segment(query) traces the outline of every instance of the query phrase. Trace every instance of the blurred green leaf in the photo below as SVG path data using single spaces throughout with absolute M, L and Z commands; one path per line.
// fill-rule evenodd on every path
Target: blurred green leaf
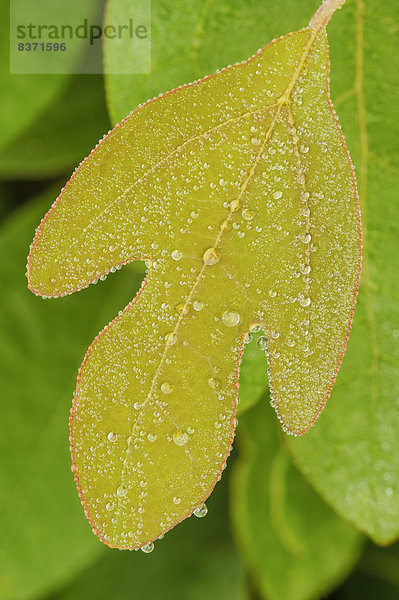
M 103 80 L 101 76 L 94 75 L 90 76 L 78 75 L 73 78 L 65 92 L 55 103 L 50 106 L 45 115 L 41 115 L 30 127 L 5 147 L 0 153 L 0 178 L 29 178 L 34 179 L 59 175 L 74 168 L 90 151 L 109 126 L 103 91 Z
M 10 3 L 6 0 L 1 0 L 0 5 L 0 116 L 0 150 L 10 143 L 40 117 L 44 117 L 52 103 L 57 102 L 71 79 L 71 75 L 59 74 L 10 74 L 9 54 L 10 50 Z M 64 3 L 57 3 L 50 0 L 43 0 L 38 3 L 30 3 L 29 18 L 33 14 L 37 15 L 35 23 L 44 23 L 43 15 L 50 11 L 52 16 L 65 15 Z M 63 60 L 70 61 L 72 73 L 77 59 L 76 53 L 85 42 L 77 40 L 73 47 L 77 50 L 67 54 Z M 96 14 L 100 4 L 100 0 L 85 0 L 85 14 Z M 68 9 L 71 14 L 79 14 L 80 0 L 68 0 Z
M 214 72 L 220 68 L 251 56 L 273 38 L 307 25 L 312 14 L 319 4 L 319 0 L 284 0 L 284 5 L 278 0 L 249 0 L 245 2 L 238 0 L 187 0 L 184 5 L 172 4 L 167 0 L 151 0 L 152 67 L 150 75 L 106 75 L 107 100 L 112 121 L 117 123 L 139 104 L 164 92 Z M 119 61 L 124 64 L 126 56 L 118 57 L 113 46 L 111 54 L 106 46 L 113 43 L 105 40 L 105 53 L 110 70 L 118 71 Z M 131 4 L 131 0 L 108 0 L 108 8 L 115 14 L 118 9 L 122 16 Z M 133 44 L 131 52 L 135 51 Z
M 329 591 L 346 576 L 358 558 L 362 537 L 358 532 L 339 518 L 322 500 L 293 465 L 286 449 L 280 444 L 279 431 L 271 410 L 264 400 L 240 417 L 239 432 L 239 447 L 242 453 L 234 468 L 231 490 L 231 512 L 237 541 L 262 597 L 269 600 L 308 600 L 319 597 Z
M 1 91 L 0 100 L 0 150 L 22 131 L 55 100 L 67 83 L 68 76 L 63 75 L 24 75 L 10 74 L 9 54 L 10 40 L 9 30 L 10 24 L 10 16 L 9 11 L 10 3 L 6 0 L 1 0 L 0 5 L 0 84 Z
M 233 545 L 226 515 L 226 486 L 224 479 L 217 487 L 208 502 L 209 511 L 206 517 L 199 519 L 194 516 L 187 520 L 178 528 L 169 533 L 165 539 L 157 541 L 153 553 L 145 556 L 142 552 L 118 552 L 107 550 L 103 557 L 54 600 L 85 600 L 92 598 L 99 600 L 126 600 L 133 597 L 166 600 L 243 600 L 247 597 L 245 593 L 245 575 L 243 566 Z
M 332 95 L 356 165 L 365 237 L 362 280 L 354 321 L 343 363 L 326 410 L 312 431 L 302 438 L 288 440 L 296 462 L 323 497 L 342 514 L 379 543 L 388 543 L 399 537 L 399 277 L 399 254 L 397 250 L 399 235 L 398 203 L 399 175 L 399 132 L 396 107 L 399 99 L 399 4 L 394 0 L 389 0 L 382 5 L 375 0 L 353 2 L 349 0 L 329 26 L 332 73 Z
M 81 571 L 97 557 L 102 547 L 91 533 L 77 497 L 70 466 L 67 421 L 71 404 L 77 370 L 87 345 L 99 328 L 124 306 L 137 290 L 143 274 L 129 266 L 121 273 L 96 287 L 61 302 L 46 302 L 33 296 L 26 286 L 25 270 L 27 249 L 31 240 L 32 229 L 57 193 L 52 189 L 46 194 L 18 211 L 2 223 L 0 234 L 0 255 L 3 292 L 0 297 L 0 363 L 2 387 L 0 454 L 2 458 L 0 466 L 0 599 L 6 600 L 34 598 L 60 586 Z

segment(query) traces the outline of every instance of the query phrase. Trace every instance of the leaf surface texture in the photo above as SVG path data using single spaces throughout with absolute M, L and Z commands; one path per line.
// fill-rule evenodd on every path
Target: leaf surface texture
M 360 255 L 360 227 L 355 184 L 348 154 L 328 99 L 327 76 L 327 46 L 325 29 L 308 28 L 272 43 L 248 61 L 164 95 L 133 112 L 103 140 L 78 169 L 42 223 L 31 248 L 28 268 L 30 289 L 45 296 L 59 296 L 76 291 L 133 259 L 146 259 L 150 270 L 139 295 L 93 342 L 81 367 L 71 420 L 71 437 L 75 476 L 87 514 L 96 534 L 111 547 L 134 548 L 153 540 L 187 516 L 207 498 L 221 474 L 234 436 L 238 373 L 244 337 L 254 327 L 261 327 L 268 339 L 269 375 L 274 405 L 285 428 L 296 435 L 306 432 L 323 408 L 345 348 L 357 289 Z

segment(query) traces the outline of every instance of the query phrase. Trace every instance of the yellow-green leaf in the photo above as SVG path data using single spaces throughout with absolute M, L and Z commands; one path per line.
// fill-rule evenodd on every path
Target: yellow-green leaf
M 238 372 L 245 335 L 260 325 L 268 339 L 270 381 L 274 404 L 286 430 L 299 435 L 307 431 L 325 404 L 346 345 L 356 295 L 360 256 L 360 226 L 355 183 L 348 153 L 329 101 L 327 40 L 324 24 L 332 5 L 329 1 L 307 28 L 273 42 L 246 62 L 166 94 L 140 107 L 111 132 L 79 167 L 39 227 L 31 249 L 28 266 L 29 285 L 33 292 L 46 296 L 60 296 L 80 289 L 133 259 L 147 259 L 149 271 L 140 293 L 93 342 L 80 369 L 71 420 L 71 441 L 75 477 L 85 509 L 95 533 L 108 545 L 123 548 L 142 547 L 191 514 L 208 496 L 220 476 L 230 450 L 235 428 Z

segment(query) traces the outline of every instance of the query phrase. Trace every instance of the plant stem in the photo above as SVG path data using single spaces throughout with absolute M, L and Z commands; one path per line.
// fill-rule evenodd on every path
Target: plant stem
M 346 0 L 325 0 L 313 16 L 309 24 L 309 26 L 315 29 L 319 29 L 321 27 L 325 27 L 332 16 L 336 10 L 341 8 L 345 1 Z

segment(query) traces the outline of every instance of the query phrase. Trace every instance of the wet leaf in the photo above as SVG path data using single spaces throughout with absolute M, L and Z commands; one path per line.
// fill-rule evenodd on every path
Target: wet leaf
M 399 93 L 398 4 L 392 0 L 384 4 L 384 18 L 379 19 L 380 4 L 373 0 L 348 4 L 331 26 L 332 64 L 332 89 L 357 169 L 362 214 L 365 227 L 364 246 L 364 265 L 355 319 L 343 365 L 334 388 L 331 400 L 317 427 L 302 439 L 289 440 L 295 461 L 322 496 L 341 514 L 379 543 L 388 544 L 399 537 L 399 367 L 399 255 L 396 250 L 399 233 L 397 198 L 399 186 L 399 140 L 396 104 Z
M 362 544 L 363 536 L 339 517 L 324 502 L 294 466 L 287 450 L 280 442 L 276 423 L 272 422 L 265 400 L 240 417 L 240 426 L 238 440 L 240 455 L 238 462 L 234 465 L 231 492 L 231 511 L 236 540 L 249 569 L 263 598 L 270 600 L 310 600 L 323 597 L 345 578 L 358 559 Z
M 28 268 L 30 289 L 45 296 L 61 296 L 81 289 L 118 266 L 140 257 L 148 260 L 149 272 L 139 296 L 94 340 L 81 367 L 71 421 L 71 433 L 74 470 L 81 497 L 95 533 L 110 546 L 129 548 L 145 545 L 189 515 L 207 498 L 220 476 L 230 450 L 235 424 L 238 370 L 245 336 L 254 326 L 262 328 L 268 339 L 270 380 L 275 406 L 286 429 L 295 434 L 306 432 L 324 406 L 344 350 L 352 316 L 359 272 L 359 219 L 353 174 L 345 145 L 328 100 L 326 31 L 319 23 L 279 39 L 246 62 L 166 94 L 136 110 L 107 136 L 76 172 L 40 226 L 31 249 Z

